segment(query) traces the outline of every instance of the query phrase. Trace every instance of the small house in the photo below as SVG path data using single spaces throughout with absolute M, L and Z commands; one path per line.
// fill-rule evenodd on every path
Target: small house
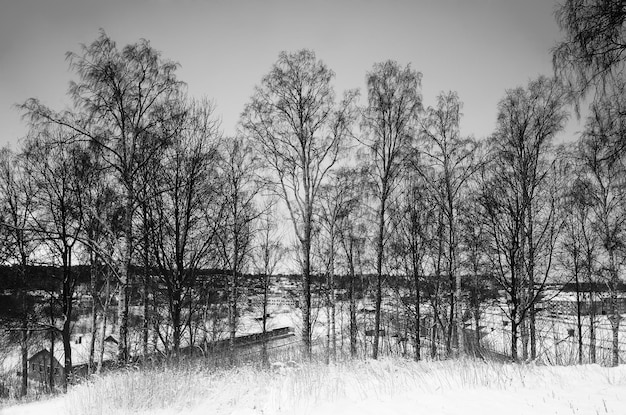
M 50 379 L 50 371 L 52 370 L 54 374 L 54 382 L 57 386 L 61 384 L 65 375 L 65 355 L 62 342 L 55 342 L 54 349 L 54 355 L 52 356 L 48 348 L 45 347 L 39 350 L 28 359 L 29 379 L 42 384 L 48 384 Z M 72 372 L 74 377 L 85 377 L 88 375 L 89 353 L 89 341 L 82 336 L 78 336 L 71 344 L 72 362 Z M 105 362 L 114 360 L 117 349 L 117 340 L 112 336 L 107 336 L 104 341 L 104 354 L 103 359 Z M 98 345 L 96 346 L 94 359 L 98 360 Z
M 56 385 L 61 384 L 64 376 L 64 366 L 52 355 L 48 349 L 41 349 L 28 359 L 29 379 L 42 384 L 48 384 L 50 377 L 50 371 L 53 370 L 54 382 Z

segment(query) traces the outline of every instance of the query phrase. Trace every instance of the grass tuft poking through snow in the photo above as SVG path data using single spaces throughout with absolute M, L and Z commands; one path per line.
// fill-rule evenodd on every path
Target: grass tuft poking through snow
M 45 409 L 45 413 L 90 414 L 233 414 L 378 414 L 382 413 L 407 414 L 529 414 L 623 414 L 626 407 L 626 367 L 606 368 L 595 365 L 563 367 L 487 363 L 479 360 L 454 360 L 418 363 L 406 360 L 389 358 L 376 361 L 356 361 L 327 365 L 320 363 L 293 365 L 276 365 L 273 370 L 246 366 L 230 369 L 209 369 L 191 366 L 119 371 L 72 388 L 64 397 L 57 398 Z M 25 411 L 29 405 L 5 409 L 8 415 L 38 413 Z

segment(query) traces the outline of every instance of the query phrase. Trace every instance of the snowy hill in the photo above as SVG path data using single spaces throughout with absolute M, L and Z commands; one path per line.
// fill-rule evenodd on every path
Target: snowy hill
M 0 409 L 2 415 L 61 414 L 143 414 L 158 415 L 181 414 L 359 414 L 481 414 L 623 414 L 626 407 L 626 367 L 606 368 L 595 365 L 560 367 L 487 363 L 473 360 L 414 363 L 406 360 L 389 358 L 378 361 L 356 361 L 327 366 L 322 363 L 299 365 L 274 364 L 273 368 L 264 370 L 251 367 L 242 367 L 229 370 L 212 370 L 193 367 L 117 372 L 71 389 L 67 395 L 47 401 Z

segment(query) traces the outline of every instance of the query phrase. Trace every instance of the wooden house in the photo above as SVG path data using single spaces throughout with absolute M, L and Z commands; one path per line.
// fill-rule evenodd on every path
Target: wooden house
M 50 370 L 54 372 L 54 382 L 57 386 L 62 383 L 64 374 L 64 367 L 54 355 L 53 357 L 48 349 L 41 349 L 28 359 L 29 379 L 40 384 L 48 384 L 50 377 Z
M 28 359 L 29 379 L 40 384 L 48 384 L 50 379 L 50 371 L 52 370 L 54 374 L 54 384 L 58 385 L 62 384 L 65 373 L 65 356 L 63 346 L 61 342 L 57 342 L 54 346 L 54 355 L 51 354 L 48 348 L 42 348 L 35 353 Z M 89 342 L 85 341 L 82 336 L 78 336 L 71 344 L 72 356 L 72 372 L 74 377 L 83 378 L 87 377 L 88 373 L 89 353 Z M 111 361 L 115 359 L 117 348 L 117 340 L 112 336 L 108 336 L 104 342 L 104 361 Z M 98 359 L 97 354 L 98 347 L 96 345 L 96 360 Z

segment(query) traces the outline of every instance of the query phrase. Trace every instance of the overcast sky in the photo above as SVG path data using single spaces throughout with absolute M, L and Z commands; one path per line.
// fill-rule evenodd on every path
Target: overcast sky
M 34 96 L 55 109 L 62 109 L 69 105 L 66 93 L 69 80 L 74 78 L 65 59 L 65 51 L 79 51 L 81 43 L 91 44 L 102 27 L 121 47 L 144 37 L 167 58 L 180 63 L 179 78 L 187 83 L 192 96 L 213 98 L 225 133 L 233 134 L 240 113 L 262 77 L 276 60 L 279 52 L 310 48 L 336 73 L 334 85 L 338 94 L 349 87 L 364 90 L 366 73 L 375 62 L 392 59 L 423 72 L 422 88 L 425 105 L 433 105 L 439 91 L 456 90 L 464 104 L 461 133 L 483 138 L 494 130 L 497 104 L 508 88 L 526 85 L 529 80 L 541 74 L 551 75 L 551 49 L 561 36 L 553 15 L 557 0 L 434 0 L 430 1 L 404 0 L 377 1 L 369 0 L 246 0 L 0 0 L 0 147 L 9 143 L 15 149 L 17 140 L 26 134 L 27 129 L 14 105 Z M 561 139 L 571 139 L 581 124 L 573 117 Z

